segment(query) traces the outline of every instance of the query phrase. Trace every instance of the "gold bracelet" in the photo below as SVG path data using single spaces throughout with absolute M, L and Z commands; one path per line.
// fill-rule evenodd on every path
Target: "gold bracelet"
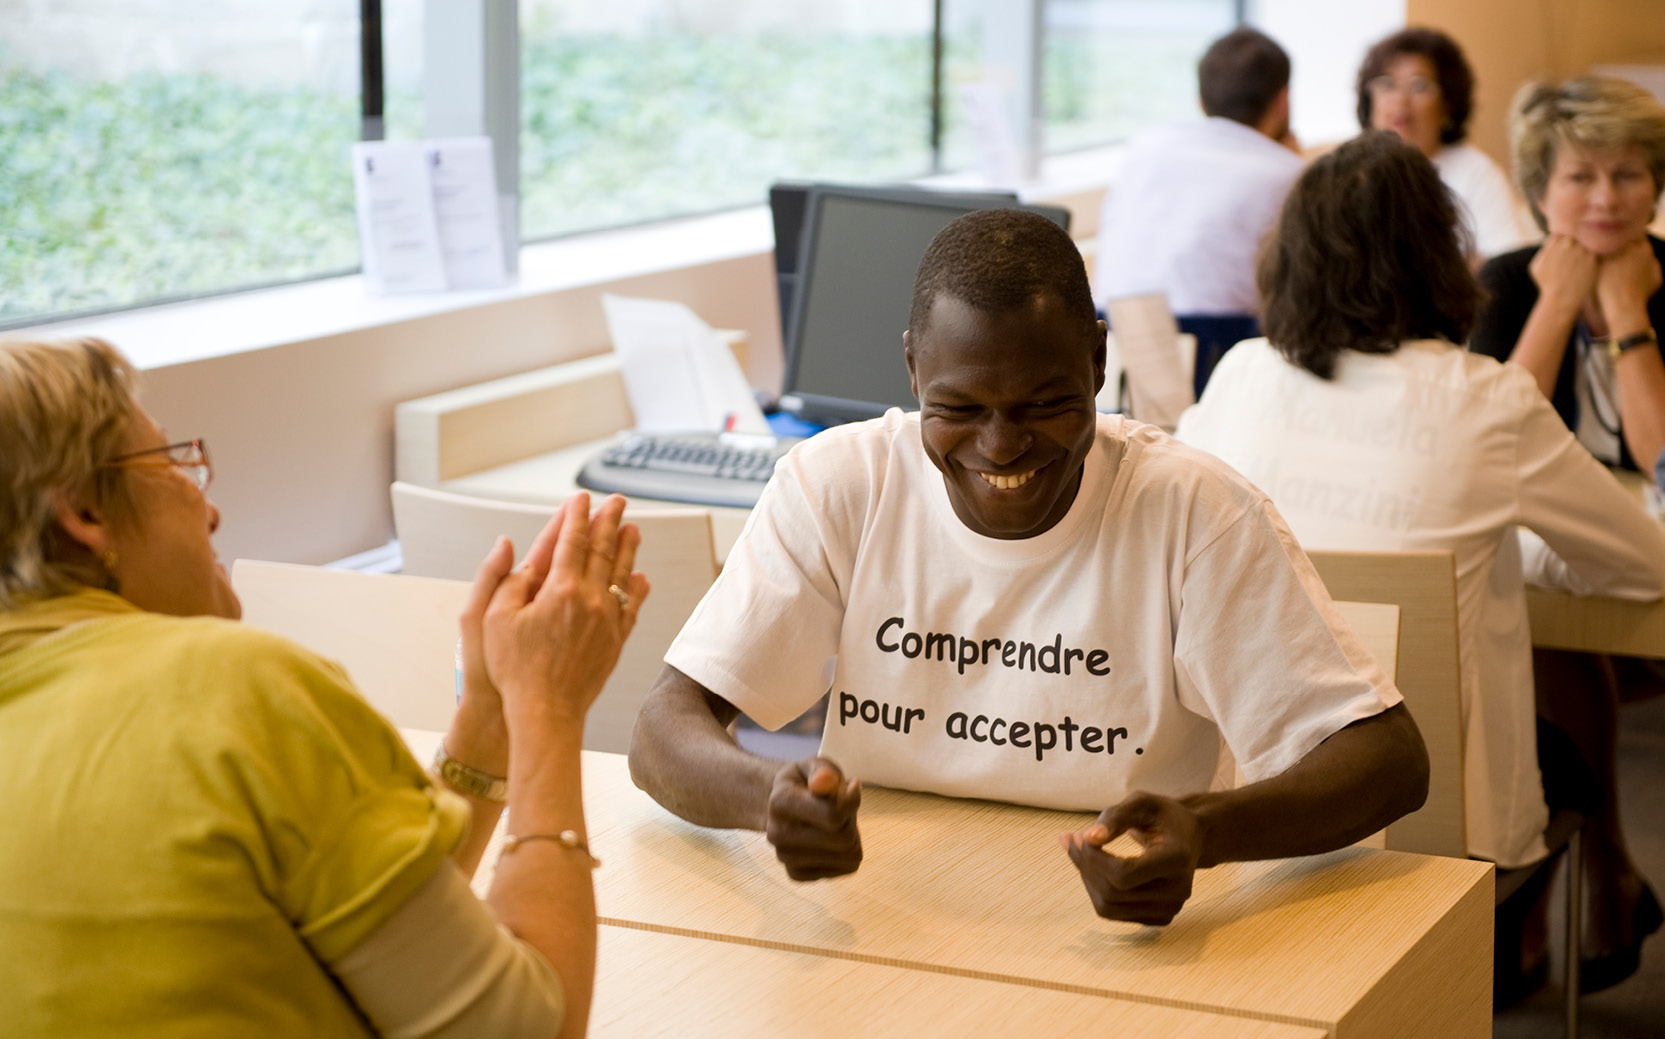
M 567 829 L 556 834 L 548 833 L 539 833 L 520 835 L 510 835 L 505 838 L 501 853 L 506 855 L 513 852 L 521 845 L 530 841 L 545 840 L 556 843 L 564 848 L 583 852 L 589 860 L 591 870 L 599 867 L 601 863 L 590 851 L 586 842 L 575 830 Z

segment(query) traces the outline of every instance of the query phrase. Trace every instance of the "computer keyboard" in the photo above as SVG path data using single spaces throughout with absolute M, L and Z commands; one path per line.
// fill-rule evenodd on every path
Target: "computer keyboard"
M 587 461 L 577 477 L 578 485 L 594 491 L 706 505 L 749 508 L 754 506 L 778 459 L 802 437 L 775 437 L 714 433 L 631 433 Z

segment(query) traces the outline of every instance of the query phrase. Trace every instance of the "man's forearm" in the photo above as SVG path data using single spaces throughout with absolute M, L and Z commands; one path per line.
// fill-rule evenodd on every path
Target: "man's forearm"
M 711 828 L 765 829 L 770 791 L 783 763 L 753 755 L 739 746 L 726 728 L 737 712 L 720 699 L 714 709 L 703 689 L 668 666 L 642 707 L 632 737 L 629 760 L 633 782 L 667 809 L 691 822 Z
M 1402 704 L 1336 732 L 1283 774 L 1238 789 L 1193 795 L 1181 801 L 1197 814 L 1203 835 L 1199 866 L 1321 853 L 1356 842 L 1423 805 L 1427 793 L 1428 761 L 1425 747 L 1413 720 Z

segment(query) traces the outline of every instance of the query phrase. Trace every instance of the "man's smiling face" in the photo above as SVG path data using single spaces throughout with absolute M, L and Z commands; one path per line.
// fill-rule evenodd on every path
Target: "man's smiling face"
M 906 355 L 914 393 L 920 403 L 923 447 L 942 474 L 954 511 L 970 530 L 991 538 L 1016 539 L 1038 536 L 1059 522 L 1073 503 L 1096 426 L 1094 399 L 1104 380 L 1104 325 L 1090 336 L 1054 293 L 1043 292 L 1018 307 L 995 313 L 981 311 L 952 296 L 939 295 L 932 303 L 925 329 L 905 335 Z

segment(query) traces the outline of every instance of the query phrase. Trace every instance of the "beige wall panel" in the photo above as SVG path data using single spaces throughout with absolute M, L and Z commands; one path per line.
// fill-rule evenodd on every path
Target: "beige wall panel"
M 1451 34 L 1462 45 L 1475 71 L 1478 86 L 1475 108 L 1470 124 L 1470 140 L 1507 167 L 1507 108 L 1516 88 L 1529 79 L 1548 76 L 1559 77 L 1585 72 L 1594 64 L 1652 57 L 1665 61 L 1665 6 L 1655 0 L 1406 0 L 1407 24 L 1435 26 Z
M 250 558 L 316 564 L 375 548 L 393 537 L 388 488 L 393 478 L 393 410 L 397 402 L 609 350 L 600 300 L 602 291 L 683 300 L 713 326 L 747 331 L 751 345 L 753 378 L 779 384 L 779 338 L 771 256 L 763 253 L 589 287 L 500 302 L 297 343 L 149 370 L 144 374 L 144 403 L 172 434 L 209 439 L 217 472 L 211 494 L 224 518 L 216 540 L 222 559 Z

